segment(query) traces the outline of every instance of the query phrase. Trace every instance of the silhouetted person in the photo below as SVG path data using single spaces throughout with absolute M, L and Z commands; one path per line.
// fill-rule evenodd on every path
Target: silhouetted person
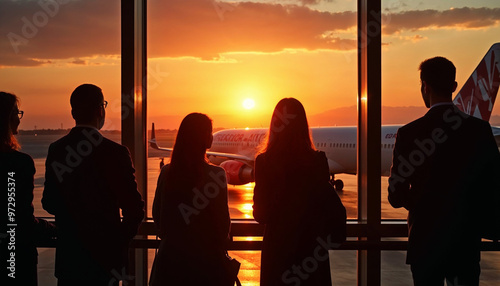
M 325 153 L 315 149 L 311 139 L 305 111 L 301 103 L 293 98 L 285 98 L 280 101 L 275 108 L 272 116 L 269 133 L 264 152 L 258 155 L 255 162 L 255 181 L 253 213 L 255 220 L 266 225 L 262 248 L 260 286 L 292 285 L 331 285 L 328 249 L 335 248 L 339 244 L 332 244 L 332 238 L 320 239 L 322 234 L 317 224 L 328 213 L 315 214 L 315 209 L 319 209 L 317 199 L 322 197 L 323 186 L 329 185 L 330 176 L 329 169 Z M 338 197 L 330 186 L 331 194 Z M 345 224 L 345 208 L 342 207 L 344 219 Z
M 127 148 L 102 136 L 99 130 L 103 126 L 105 118 L 105 109 L 107 104 L 99 87 L 89 84 L 83 84 L 76 88 L 71 95 L 70 101 L 76 125 L 68 134 L 50 145 L 46 162 L 45 188 L 43 194 L 42 205 L 49 213 L 54 214 L 58 228 L 58 238 L 56 250 L 55 275 L 58 279 L 58 285 L 118 285 L 118 280 L 127 274 L 125 268 L 129 241 L 133 238 L 144 215 L 144 204 L 138 191 L 132 162 Z M 120 220 L 120 209 L 124 219 Z
M 1 276 L 0 285 L 15 285 L 30 286 L 37 285 L 37 250 L 35 245 L 36 239 L 44 234 L 55 234 L 53 225 L 42 219 L 34 218 L 33 197 L 35 166 L 32 158 L 27 154 L 17 151 L 20 147 L 14 135 L 18 134 L 18 127 L 24 112 L 19 110 L 19 99 L 15 95 L 0 91 L 0 172 L 4 183 L 1 207 L 2 223 L 0 227 L 0 269 Z
M 452 62 L 442 57 L 436 57 L 423 61 L 420 65 L 421 93 L 426 107 L 431 108 L 424 116 L 400 128 L 398 132 L 393 153 L 393 163 L 389 180 L 389 201 L 394 208 L 405 207 L 408 211 L 409 241 L 407 261 L 411 268 L 415 285 L 443 285 L 445 278 L 448 285 L 479 285 L 480 262 L 480 231 L 481 221 L 486 218 L 481 216 L 485 201 L 494 192 L 499 192 L 498 177 L 500 173 L 500 155 L 488 122 L 467 115 L 456 108 L 452 102 L 452 94 L 457 86 L 455 79 L 456 69 Z
M 161 241 L 151 272 L 150 285 L 154 286 L 159 285 L 225 285 L 224 260 L 230 225 L 230 220 L 228 208 L 226 175 L 224 169 L 207 163 L 206 150 L 212 145 L 212 121 L 206 115 L 198 113 L 191 113 L 184 118 L 179 128 L 171 157 L 171 163 L 164 166 L 159 177 L 153 205 L 153 216 Z
M 164 158 L 162 157 L 159 165 L 161 170 L 161 167 L 162 169 L 165 164 L 164 163 Z

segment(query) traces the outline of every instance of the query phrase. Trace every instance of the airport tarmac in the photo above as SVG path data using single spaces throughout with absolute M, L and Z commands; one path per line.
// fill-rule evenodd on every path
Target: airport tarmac
M 412 285 L 411 274 L 409 266 L 405 264 L 406 251 L 382 251 L 382 285 Z M 344 286 L 356 285 L 357 257 L 357 251 L 330 251 L 331 270 L 333 285 L 340 285 Z M 239 186 L 229 186 L 229 205 L 231 217 L 236 219 L 247 218 L 252 218 L 252 210 L 253 184 Z M 239 277 L 243 286 L 259 286 L 260 251 L 231 251 L 230 255 L 242 263 Z M 482 262 L 481 285 L 487 286 L 500 285 L 500 252 L 482 252 Z M 54 271 L 54 249 L 39 248 L 38 278 L 40 286 L 57 286 L 57 281 L 53 275 Z M 344 190 L 340 195 L 348 213 L 348 218 L 356 218 L 357 206 L 356 176 L 350 175 L 337 175 L 338 179 L 344 180 L 345 186 Z M 148 162 L 148 217 L 151 217 L 151 205 L 153 201 L 159 170 L 160 159 L 156 157 L 149 157 Z M 43 188 L 44 159 L 35 159 L 37 173 L 35 177 L 35 193 L 34 203 L 36 216 L 49 216 L 41 207 L 40 201 Z M 389 219 L 406 219 L 406 213 L 404 209 L 395 210 L 387 202 L 387 178 L 382 176 L 382 217 Z M 154 257 L 154 250 L 149 250 L 148 261 L 149 268 L 151 267 Z

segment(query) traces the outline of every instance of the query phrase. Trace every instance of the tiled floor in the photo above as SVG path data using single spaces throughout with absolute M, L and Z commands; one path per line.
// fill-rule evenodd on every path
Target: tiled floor
M 411 274 L 409 266 L 405 264 L 405 257 L 406 253 L 403 251 L 384 251 L 382 254 L 382 268 L 381 277 L 382 285 L 387 286 L 391 286 L 412 285 Z M 356 281 L 357 269 L 356 265 L 357 259 L 356 251 L 330 251 L 330 260 L 332 268 L 332 277 L 333 285 L 350 286 L 356 286 Z M 231 251 L 230 255 L 238 260 L 242 263 L 239 278 L 244 286 L 259 286 L 260 251 Z M 483 252 L 482 259 L 481 286 L 495 286 L 500 285 L 500 252 Z M 57 282 L 53 275 L 54 271 L 54 249 L 39 249 L 39 259 L 38 272 L 39 286 L 56 286 Z M 149 251 L 149 266 L 151 266 L 154 256 L 154 251 Z

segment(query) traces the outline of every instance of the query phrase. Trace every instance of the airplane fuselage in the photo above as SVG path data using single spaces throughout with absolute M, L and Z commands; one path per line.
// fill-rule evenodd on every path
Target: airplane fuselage
M 330 173 L 335 174 L 341 173 L 356 174 L 357 170 L 357 127 L 319 127 L 315 128 L 311 128 L 311 135 L 316 149 L 326 152 Z M 211 151 L 216 152 L 239 154 L 254 159 L 259 150 L 263 147 L 262 145 L 266 137 L 267 129 L 229 129 L 220 131 L 215 133 Z M 392 158 L 392 151 L 399 126 L 388 125 L 382 126 L 381 139 L 381 175 L 385 176 L 389 175 Z M 208 156 L 212 163 L 217 164 L 228 159 Z

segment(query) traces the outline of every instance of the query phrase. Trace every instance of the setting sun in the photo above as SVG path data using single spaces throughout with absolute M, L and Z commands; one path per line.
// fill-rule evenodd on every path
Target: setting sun
M 248 110 L 253 109 L 255 106 L 255 101 L 252 99 L 248 98 L 244 100 L 242 104 L 243 107 Z

